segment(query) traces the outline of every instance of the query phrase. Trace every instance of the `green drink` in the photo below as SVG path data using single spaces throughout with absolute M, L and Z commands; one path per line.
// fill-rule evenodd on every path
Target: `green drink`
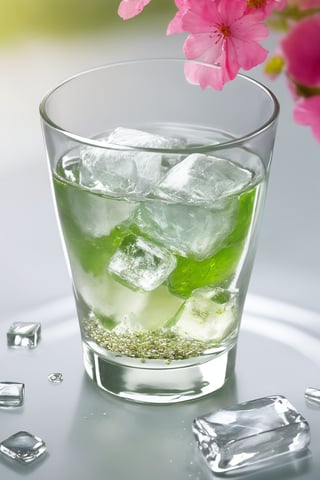
M 154 59 L 113 64 L 83 72 L 61 83 L 42 100 L 40 110 L 58 218 L 73 287 L 82 343 L 84 367 L 88 375 L 98 387 L 118 397 L 139 402 L 162 404 L 195 399 L 219 390 L 234 373 L 238 334 L 256 248 L 256 242 L 273 150 L 279 107 L 275 96 L 262 85 L 240 74 L 221 91 L 200 88 L 186 73 L 189 65 L 211 75 L 219 74 L 220 66 L 174 59 Z
M 53 177 L 56 200 L 71 268 L 83 340 L 93 349 L 109 358 L 122 356 L 131 363 L 160 361 L 168 364 L 173 362 L 194 363 L 199 357 L 216 355 L 231 348 L 236 343 L 242 302 L 239 292 L 239 281 L 247 283 L 246 275 L 240 278 L 240 273 L 248 248 L 248 240 L 263 191 L 263 169 L 258 157 L 247 151 L 239 149 L 239 156 L 246 156 L 252 169 L 241 167 L 227 158 L 220 158 L 207 154 L 197 155 L 134 153 L 106 152 L 102 149 L 93 147 L 66 154 L 58 163 Z M 147 134 L 144 141 L 192 144 L 182 136 L 202 137 L 206 134 L 195 130 L 188 132 L 175 126 L 175 138 L 165 138 L 157 133 Z M 110 135 L 117 140 L 133 135 L 140 137 L 141 131 L 118 129 Z M 145 163 L 150 163 L 153 167 L 146 173 Z M 201 193 L 196 187 L 202 182 Z M 126 166 L 117 170 L 119 163 Z M 132 165 L 137 167 L 133 173 Z

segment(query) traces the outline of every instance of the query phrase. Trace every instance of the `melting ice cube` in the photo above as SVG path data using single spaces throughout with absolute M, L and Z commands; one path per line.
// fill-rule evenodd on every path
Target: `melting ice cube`
M 214 473 L 225 472 L 242 467 L 254 466 L 258 462 L 270 460 L 274 461 L 275 457 L 282 454 L 299 452 L 307 447 L 310 441 L 310 431 L 309 426 L 303 416 L 299 414 L 286 398 L 280 395 L 275 395 L 245 402 L 226 409 L 222 409 L 215 412 L 195 419 L 193 423 L 193 431 L 200 449 L 208 465 Z
M 244 190 L 250 183 L 252 179 L 252 175 L 250 171 L 240 167 L 228 160 L 202 154 L 192 154 L 169 170 L 167 174 L 155 188 L 154 193 L 159 197 L 172 201 L 198 205 L 212 206 L 220 200 L 226 197 L 237 194 Z
M 134 290 L 148 291 L 152 291 L 163 283 L 176 266 L 176 259 L 168 250 L 155 244 L 141 237 L 131 234 L 126 237 L 112 257 L 107 267 L 108 271 L 126 286 Z
M 154 186 L 160 179 L 162 168 L 162 157 L 161 153 L 153 152 L 147 152 L 114 149 L 99 147 L 84 147 L 80 152 L 80 183 L 85 186 L 95 191 L 102 192 L 111 195 L 119 195 L 142 196 L 148 195 Z M 169 149 L 176 147 L 178 140 L 172 139 L 167 139 L 158 135 L 145 132 L 139 130 L 129 129 L 119 127 L 112 132 L 105 138 L 97 139 L 103 143 L 130 147 L 159 148 Z
M 14 322 L 10 327 L 7 333 L 7 343 L 9 347 L 22 347 L 35 348 L 38 344 L 40 337 L 41 327 L 40 323 L 20 322 Z
M 24 400 L 24 383 L 8 382 L 0 382 L 0 407 L 18 407 L 22 405 Z
M 233 231 L 237 220 L 238 207 L 238 203 L 237 199 L 232 199 L 226 202 L 223 209 L 209 209 L 197 206 L 190 206 L 175 204 L 171 204 L 163 202 L 151 201 L 141 203 L 134 216 L 134 221 L 139 227 L 141 231 L 173 252 L 185 257 L 189 256 L 198 260 L 202 260 L 215 254 L 222 246 L 226 237 Z
M 31 434 L 25 431 L 19 431 L 0 443 L 0 451 L 5 455 L 22 463 L 28 463 L 32 462 L 43 454 L 44 454 L 46 450 L 46 446 L 43 440 L 38 437 Z
M 169 324 L 174 332 L 181 336 L 192 338 L 202 341 L 210 341 L 219 344 L 232 332 L 236 325 L 237 315 L 237 307 L 236 303 L 237 297 L 236 293 L 225 290 L 219 287 L 215 288 L 205 287 L 195 290 L 192 294 L 184 303 L 178 311 L 174 318 L 170 320 Z

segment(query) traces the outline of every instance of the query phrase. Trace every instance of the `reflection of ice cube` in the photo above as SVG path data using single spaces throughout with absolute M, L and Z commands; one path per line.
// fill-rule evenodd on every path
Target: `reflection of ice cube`
M 216 473 L 221 473 L 244 467 L 252 467 L 259 462 L 269 460 L 270 465 L 274 466 L 277 455 L 298 452 L 306 448 L 310 442 L 310 428 L 303 416 L 299 414 L 286 398 L 280 395 L 275 395 L 249 401 L 196 418 L 193 423 L 193 431 L 200 449 L 210 469 Z
M 160 179 L 162 169 L 161 165 L 162 161 L 162 157 L 161 153 L 153 152 L 137 152 L 133 150 L 121 150 L 99 147 L 90 147 L 86 146 L 80 152 L 80 183 L 85 186 L 95 191 L 101 192 L 112 195 L 133 195 L 144 196 L 149 194 L 153 187 Z M 157 135 L 137 130 L 122 128 L 118 127 L 107 138 L 96 139 L 102 143 L 124 146 L 142 148 L 163 148 L 167 149 L 176 147 L 178 141 L 174 139 L 167 139 Z
M 222 198 L 236 194 L 242 191 L 250 182 L 252 178 L 252 174 L 247 170 L 240 167 L 228 160 L 200 154 L 192 154 L 171 169 L 154 190 L 155 194 L 160 197 L 171 201 L 175 201 L 200 205 L 210 206 Z
M 108 271 L 130 288 L 134 290 L 150 291 L 155 289 L 163 283 L 176 266 L 176 261 L 173 255 L 169 251 L 146 240 L 144 238 L 133 235 L 128 235 L 123 241 L 119 248 L 112 257 L 107 267 Z
M 174 323 L 172 330 L 177 334 L 202 341 L 209 341 L 220 342 L 228 336 L 236 324 L 236 294 L 220 288 L 215 288 L 205 287 L 200 289 L 195 290 L 178 311 L 175 317 L 170 323 Z
M 198 260 L 202 260 L 211 256 L 217 252 L 223 245 L 225 239 L 233 230 L 237 219 L 238 203 L 236 199 L 226 201 L 224 209 L 209 209 L 198 206 L 191 206 L 170 204 L 162 202 L 150 201 L 141 203 L 135 215 L 134 220 L 139 227 L 141 231 L 173 252 L 185 257 L 190 256 Z

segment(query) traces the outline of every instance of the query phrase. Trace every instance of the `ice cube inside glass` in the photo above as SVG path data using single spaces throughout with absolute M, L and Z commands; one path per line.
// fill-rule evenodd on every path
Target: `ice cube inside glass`
M 284 396 L 274 395 L 238 404 L 195 419 L 193 423 L 193 430 L 198 446 L 210 469 L 215 473 L 227 472 L 235 469 L 247 467 L 258 467 L 265 461 L 271 460 L 283 454 L 296 453 L 307 448 L 310 441 L 310 430 L 308 422 L 296 410 Z

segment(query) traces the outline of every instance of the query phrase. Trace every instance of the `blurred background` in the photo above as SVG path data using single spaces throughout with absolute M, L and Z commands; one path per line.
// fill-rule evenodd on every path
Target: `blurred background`
M 1 236 L 0 261 L 0 313 L 3 318 L 15 313 L 71 294 L 71 286 L 64 259 L 54 212 L 38 110 L 39 103 L 46 92 L 67 77 L 83 70 L 114 61 L 151 57 L 182 57 L 183 36 L 166 37 L 165 30 L 175 11 L 173 0 L 153 0 L 140 16 L 125 23 L 117 15 L 118 0 L 1 0 L 0 31 L 0 145 L 1 151 L 0 174 Z M 320 147 L 307 128 L 295 125 L 292 119 L 292 103 L 283 78 L 273 82 L 267 78 L 260 67 L 248 74 L 269 86 L 277 96 L 281 105 L 281 113 L 268 195 L 255 266 L 249 292 L 320 312 L 320 296 L 318 292 L 320 283 L 320 222 L 319 218 L 320 196 L 319 182 L 320 174 Z M 272 52 L 276 47 L 278 39 L 274 34 L 266 41 L 266 47 Z

